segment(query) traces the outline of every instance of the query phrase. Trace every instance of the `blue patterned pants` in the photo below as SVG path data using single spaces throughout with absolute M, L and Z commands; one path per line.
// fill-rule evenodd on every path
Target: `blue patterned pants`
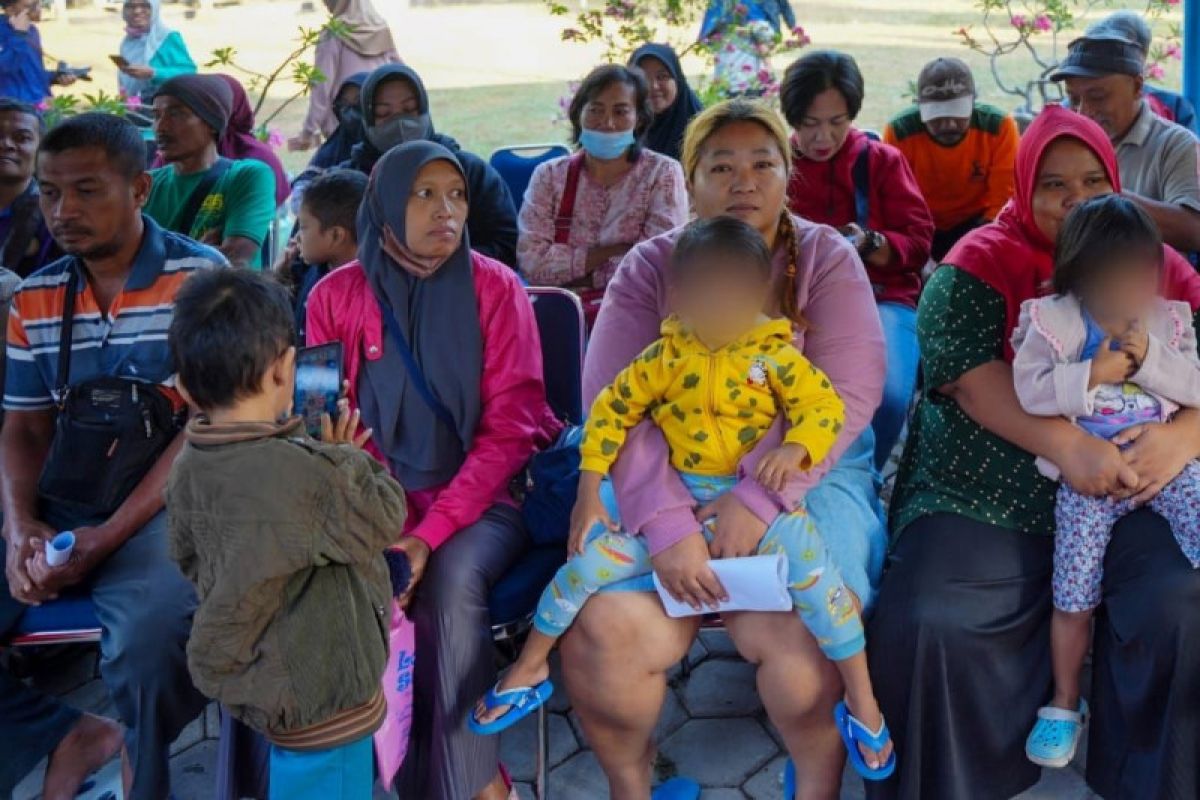
M 861 619 L 840 574 L 806 509 L 802 507 L 793 512 L 780 515 L 769 527 L 755 553 L 762 555 L 782 553 L 787 556 L 789 589 L 796 611 L 830 660 L 842 660 L 863 651 L 865 643 Z M 571 625 L 586 601 L 600 589 L 618 582 L 651 573 L 652 567 L 649 551 L 643 537 L 622 532 L 611 532 L 598 525 L 590 534 L 583 554 L 572 557 L 558 572 L 541 596 L 533 624 L 543 634 L 557 638 Z M 734 478 L 682 475 L 697 502 L 704 505 L 731 489 L 735 483 Z M 704 534 L 711 539 L 711 531 L 706 523 Z
M 1056 528 L 1053 582 L 1053 598 L 1055 607 L 1062 611 L 1079 612 L 1094 609 L 1100 602 L 1104 559 L 1114 524 L 1135 508 L 1130 501 L 1114 501 L 1106 497 L 1090 497 L 1078 494 L 1064 483 L 1059 488 L 1056 509 Z M 1200 462 L 1192 461 L 1148 504 L 1148 508 L 1166 519 L 1184 555 L 1194 568 L 1200 566 Z

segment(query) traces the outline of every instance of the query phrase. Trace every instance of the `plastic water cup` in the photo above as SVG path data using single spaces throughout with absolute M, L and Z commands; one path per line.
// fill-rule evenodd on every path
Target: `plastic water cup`
M 72 531 L 59 532 L 53 539 L 45 543 L 45 554 L 47 562 L 51 567 L 58 567 L 68 562 L 76 540 Z

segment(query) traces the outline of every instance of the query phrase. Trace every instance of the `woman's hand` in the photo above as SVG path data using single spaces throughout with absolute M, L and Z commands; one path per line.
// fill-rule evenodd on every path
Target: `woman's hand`
M 709 553 L 703 536 L 695 532 L 651 558 L 653 567 L 662 585 L 673 598 L 699 611 L 705 606 L 716 608 L 719 603 L 729 600 L 725 590 L 709 565 Z
M 152 80 L 155 74 L 155 70 L 149 66 L 143 65 L 128 65 L 119 68 L 122 73 L 136 80 Z
M 359 433 L 360 421 L 360 410 L 356 409 L 351 413 L 349 409 L 349 401 L 344 397 L 338 400 L 338 414 L 336 422 L 331 419 L 328 413 L 322 413 L 321 420 L 321 441 L 334 444 L 350 444 L 357 448 L 361 449 L 371 437 L 374 429 L 366 429 Z
M 1122 458 L 1122 454 L 1114 443 L 1092 436 L 1080 431 L 1069 446 L 1050 457 L 1058 465 L 1064 481 L 1078 493 L 1088 496 L 1114 495 L 1123 491 L 1134 490 L 1140 485 L 1139 473 Z
M 756 472 L 756 480 L 767 489 L 777 493 L 782 491 L 790 479 L 798 476 L 802 473 L 804 464 L 808 461 L 809 453 L 803 445 L 792 443 L 786 443 L 767 453 L 759 463 Z
M 701 508 L 696 513 L 697 520 L 703 525 L 706 521 L 715 517 L 713 525 L 713 539 L 709 547 L 711 556 L 718 559 L 723 558 L 742 557 L 754 554 L 768 527 L 761 519 L 747 508 L 735 495 L 727 492 Z
M 1134 426 L 1123 431 L 1113 438 L 1112 443 L 1123 448 L 1120 453 L 1125 463 L 1140 479 L 1136 485 L 1125 487 L 1113 493 L 1117 499 L 1132 498 L 1134 504 L 1140 506 L 1150 501 L 1172 480 L 1181 473 L 1190 460 L 1197 456 L 1191 436 L 1182 435 L 1176 426 L 1180 424 L 1178 420 L 1171 423 L 1148 423 Z
M 289 152 L 297 152 L 306 151 L 312 148 L 316 145 L 316 137 L 311 134 L 305 133 L 301 134 L 288 140 L 287 145 Z
M 391 548 L 404 552 L 408 559 L 411 572 L 411 576 L 408 586 L 403 595 L 395 599 L 402 610 L 406 609 L 410 603 L 414 592 L 422 577 L 431 553 L 431 548 L 424 540 L 410 535 L 405 535 Z

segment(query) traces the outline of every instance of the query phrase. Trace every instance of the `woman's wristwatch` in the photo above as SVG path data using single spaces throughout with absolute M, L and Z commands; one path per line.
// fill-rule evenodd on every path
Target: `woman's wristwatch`
M 863 243 L 859 250 L 860 256 L 865 259 L 885 245 L 885 237 L 877 231 L 869 230 L 865 232 Z

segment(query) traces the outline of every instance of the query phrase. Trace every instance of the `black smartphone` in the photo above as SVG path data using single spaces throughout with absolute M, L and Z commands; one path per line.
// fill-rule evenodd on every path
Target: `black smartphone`
M 338 402 L 341 393 L 343 369 L 343 350 L 340 342 L 333 342 L 317 346 L 302 348 L 297 352 L 293 412 L 303 417 L 306 429 L 311 437 L 321 438 L 321 414 L 328 413 L 331 419 L 336 419 Z

